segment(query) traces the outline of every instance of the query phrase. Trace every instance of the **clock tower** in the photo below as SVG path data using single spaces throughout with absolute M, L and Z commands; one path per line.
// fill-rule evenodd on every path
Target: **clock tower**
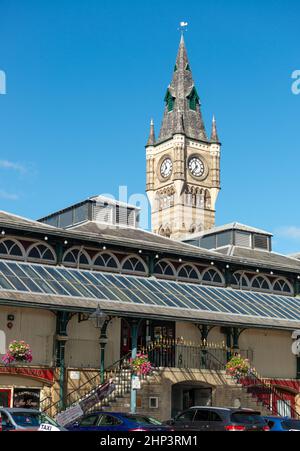
M 220 144 L 217 132 L 215 117 L 212 121 L 211 138 L 207 137 L 200 107 L 200 99 L 194 83 L 183 37 L 182 35 L 173 74 L 173 79 L 166 92 L 164 114 L 159 136 L 155 139 L 154 125 L 151 119 L 149 140 L 146 145 L 146 158 L 147 172 L 146 189 L 151 207 L 152 230 L 156 233 L 179 240 L 187 237 L 193 233 L 209 229 L 215 225 L 215 206 L 220 187 Z

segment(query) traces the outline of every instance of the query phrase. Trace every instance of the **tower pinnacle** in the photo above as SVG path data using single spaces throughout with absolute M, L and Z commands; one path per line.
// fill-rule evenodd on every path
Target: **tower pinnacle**
M 154 123 L 153 119 L 151 119 L 150 124 L 150 131 L 148 140 L 146 145 L 147 146 L 145 147 L 154 145 L 156 140 L 155 138 Z
M 212 120 L 212 125 L 211 136 L 210 141 L 213 143 L 219 143 L 219 139 L 217 131 L 216 120 L 214 114 Z

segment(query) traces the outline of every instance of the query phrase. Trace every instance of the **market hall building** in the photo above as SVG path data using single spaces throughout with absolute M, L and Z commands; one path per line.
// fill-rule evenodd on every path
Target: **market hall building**
M 164 420 L 191 405 L 245 406 L 266 409 L 265 399 L 269 400 L 269 411 L 295 416 L 300 410 L 299 382 L 300 370 L 299 358 L 291 352 L 293 330 L 300 329 L 300 260 L 272 252 L 272 235 L 266 231 L 236 223 L 215 228 L 215 207 L 220 185 L 220 144 L 214 118 L 211 135 L 207 136 L 200 108 L 200 99 L 194 84 L 183 38 L 180 43 L 172 80 L 165 97 L 165 108 L 161 130 L 156 140 L 153 122 L 146 148 L 147 170 L 147 191 L 152 211 L 152 233 L 139 228 L 140 211 L 137 207 L 95 196 L 35 221 L 0 211 L 0 330 L 5 332 L 7 345 L 14 340 L 25 340 L 32 349 L 33 360 L 30 364 L 0 365 L 0 404 L 7 406 L 29 406 L 38 407 L 53 415 L 79 400 L 102 382 L 113 376 L 117 387 L 104 406 L 106 410 L 130 410 L 130 378 L 125 364 L 132 350 L 141 349 L 148 352 L 156 371 L 143 381 L 137 393 L 137 410 Z M 237 383 L 225 374 L 225 364 L 234 351 L 248 358 L 259 375 L 250 388 Z

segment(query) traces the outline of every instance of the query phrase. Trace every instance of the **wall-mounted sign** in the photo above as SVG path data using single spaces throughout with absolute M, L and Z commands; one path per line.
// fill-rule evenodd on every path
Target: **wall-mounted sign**
M 134 376 L 132 379 L 132 388 L 136 390 L 142 389 L 141 388 L 141 382 L 138 376 Z

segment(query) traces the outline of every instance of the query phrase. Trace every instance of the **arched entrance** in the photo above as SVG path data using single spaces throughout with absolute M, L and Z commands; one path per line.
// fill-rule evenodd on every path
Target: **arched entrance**
M 206 406 L 211 405 L 212 399 L 212 387 L 208 384 L 203 382 L 191 381 L 186 381 L 178 383 L 172 385 L 172 394 L 171 413 L 172 417 L 184 410 L 196 405 L 199 406 Z

